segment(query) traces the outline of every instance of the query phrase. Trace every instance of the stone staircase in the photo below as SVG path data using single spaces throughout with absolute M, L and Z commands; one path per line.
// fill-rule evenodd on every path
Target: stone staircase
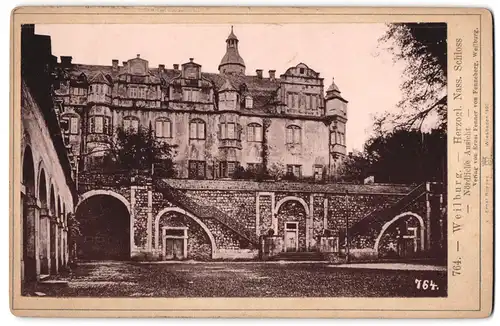
M 376 210 L 371 212 L 367 215 L 359 220 L 350 227 L 348 231 L 349 237 L 354 237 L 364 232 L 377 225 L 380 226 L 384 224 L 397 215 L 401 213 L 404 209 L 422 196 L 423 196 L 427 193 L 426 184 L 424 183 L 415 188 L 393 205 L 384 209 Z M 340 234 L 341 239 L 345 237 L 345 231 L 341 231 Z
M 245 226 L 216 207 L 204 204 L 200 204 L 188 196 L 183 192 L 170 186 L 166 181 L 159 179 L 155 179 L 153 182 L 154 189 L 162 194 L 167 200 L 191 213 L 201 219 L 209 219 L 218 221 L 237 234 L 251 243 L 255 246 L 259 245 L 259 239 L 255 234 L 248 230 Z

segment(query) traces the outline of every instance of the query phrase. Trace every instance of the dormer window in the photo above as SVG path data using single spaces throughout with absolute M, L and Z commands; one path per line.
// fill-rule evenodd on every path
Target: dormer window
M 300 74 L 304 74 L 305 70 L 304 68 L 300 68 Z
M 129 90 L 129 97 L 132 98 L 137 98 L 138 92 L 137 88 L 135 87 L 130 87 Z
M 252 97 L 248 96 L 245 99 L 245 108 L 249 109 L 253 108 L 253 101 Z
M 183 101 L 190 102 L 196 102 L 198 97 L 197 95 L 198 91 L 195 89 L 191 89 L 185 88 L 187 89 L 183 89 Z

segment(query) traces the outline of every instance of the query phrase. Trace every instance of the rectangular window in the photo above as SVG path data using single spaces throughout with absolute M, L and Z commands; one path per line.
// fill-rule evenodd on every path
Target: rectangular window
M 252 108 L 253 106 L 253 99 L 250 97 L 246 97 L 245 102 L 246 109 L 247 108 Z
M 311 96 L 311 108 L 312 110 L 316 110 L 317 107 L 316 102 L 316 96 Z
M 188 177 L 191 179 L 204 179 L 206 175 L 206 162 L 204 161 L 189 161 L 189 166 Z
M 287 100 L 287 104 L 289 107 L 293 107 L 293 94 L 289 93 L 288 92 Z
M 188 101 L 189 102 L 194 101 L 193 94 L 193 90 L 189 89 L 185 89 L 183 94 L 184 96 L 184 101 Z
M 78 134 L 78 129 L 79 119 L 75 117 L 71 117 L 69 122 L 69 128 L 70 134 Z
M 289 165 L 291 164 L 287 165 L 287 174 L 292 175 L 297 178 L 301 178 L 302 173 L 301 169 L 301 165 Z
M 238 163 L 237 162 L 223 161 L 219 163 L 219 176 L 222 178 L 229 178 L 233 177 L 234 173 Z
M 134 87 L 130 87 L 129 92 L 129 96 L 132 98 L 136 98 L 137 96 L 137 89 Z
M 260 125 L 254 124 L 252 124 L 248 126 L 247 133 L 247 141 L 252 142 L 261 142 L 262 140 L 262 128 Z
M 171 124 L 169 120 L 159 120 L 161 121 L 156 121 L 156 136 L 162 138 L 170 138 L 171 136 Z
M 146 98 L 146 90 L 145 88 L 141 88 L 140 91 L 140 98 Z
M 314 168 L 314 176 L 315 180 L 322 180 L 323 176 L 323 166 L 319 165 L 316 165 Z
M 247 163 L 247 170 L 254 173 L 260 173 L 262 168 L 262 164 L 260 163 Z
M 230 139 L 235 139 L 235 125 L 234 123 L 230 123 L 228 124 L 227 125 L 227 138 Z
M 190 122 L 190 139 L 205 139 L 205 123 L 201 120 L 194 120 Z
M 293 107 L 295 108 L 299 107 L 299 96 L 298 94 L 294 94 Z
M 94 116 L 94 120 L 95 126 L 94 133 L 103 133 L 103 117 L 101 116 L 96 116 L 95 118 Z

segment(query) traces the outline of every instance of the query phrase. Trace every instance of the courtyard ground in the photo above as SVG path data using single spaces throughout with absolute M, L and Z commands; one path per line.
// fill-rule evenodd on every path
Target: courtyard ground
M 439 268 L 412 268 L 416 266 L 389 265 L 379 266 L 375 265 L 347 266 L 339 266 L 322 263 L 237 262 L 173 263 L 148 263 L 103 261 L 81 263 L 67 275 L 56 277 L 53 281 L 67 281 L 67 283 L 31 284 L 24 287 L 24 295 L 39 295 L 65 297 L 357 297 L 427 297 L 446 296 L 447 287 L 446 272 Z M 416 279 L 432 281 L 438 286 L 433 288 L 417 289 Z

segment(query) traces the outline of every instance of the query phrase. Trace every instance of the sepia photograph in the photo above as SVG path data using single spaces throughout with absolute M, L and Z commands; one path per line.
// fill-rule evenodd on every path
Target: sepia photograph
M 444 297 L 448 296 L 447 145 L 447 23 L 410 23 L 264 24 L 27 24 L 21 26 L 21 79 L 22 237 L 21 267 L 22 297 L 179 297 Z

